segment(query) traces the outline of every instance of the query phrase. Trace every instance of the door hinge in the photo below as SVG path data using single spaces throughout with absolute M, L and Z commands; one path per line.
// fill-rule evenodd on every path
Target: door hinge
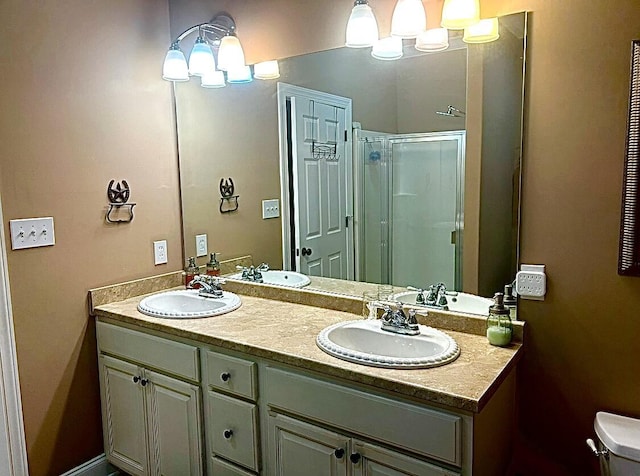
M 348 139 L 348 135 L 347 137 L 348 132 L 346 129 L 344 132 L 344 141 L 346 142 Z
M 296 256 L 300 257 L 298 256 L 300 256 L 300 249 L 298 248 L 296 248 Z

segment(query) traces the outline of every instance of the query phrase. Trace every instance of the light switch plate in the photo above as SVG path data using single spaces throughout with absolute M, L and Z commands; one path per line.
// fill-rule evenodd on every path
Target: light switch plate
M 279 199 L 271 199 L 267 200 L 262 200 L 262 219 L 276 218 L 280 216 L 279 209 Z
M 53 217 L 45 217 L 41 218 L 35 218 L 10 220 L 10 228 L 12 247 L 13 250 L 46 246 L 51 246 L 55 244 L 55 238 Z
M 154 261 L 155 265 L 166 264 L 168 260 L 167 251 L 167 240 L 161 240 L 159 241 L 154 241 Z
M 207 248 L 208 250 L 207 241 L 207 236 L 206 234 L 202 234 L 200 235 L 196 235 L 195 239 L 196 243 L 196 257 L 208 256 L 207 255 Z

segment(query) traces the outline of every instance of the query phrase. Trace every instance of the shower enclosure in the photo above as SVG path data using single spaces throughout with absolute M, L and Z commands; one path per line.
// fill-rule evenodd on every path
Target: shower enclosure
M 358 279 L 366 282 L 390 283 L 395 285 L 425 287 L 436 282 L 444 282 L 448 289 L 460 290 L 462 281 L 462 251 L 465 131 L 410 134 L 390 134 L 354 129 L 354 149 L 356 208 L 356 260 Z

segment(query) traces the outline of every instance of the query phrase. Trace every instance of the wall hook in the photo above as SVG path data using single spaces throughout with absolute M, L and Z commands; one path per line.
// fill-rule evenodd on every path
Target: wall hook
M 133 209 L 136 204 L 135 202 L 128 203 L 130 195 L 130 188 L 126 180 L 122 180 L 122 185 L 119 181 L 114 187 L 115 180 L 111 180 L 107 188 L 107 197 L 109 201 L 109 207 L 106 214 L 106 221 L 110 223 L 127 223 L 132 221 L 134 217 Z M 124 207 L 127 208 L 129 213 L 128 218 L 114 219 L 110 216 L 114 210 L 118 210 Z
M 219 188 L 221 197 L 219 209 L 221 213 L 229 213 L 237 210 L 239 206 L 238 201 L 239 195 L 234 195 L 235 187 L 232 178 L 225 179 L 223 177 L 220 181 Z M 227 208 L 224 208 L 225 204 L 227 204 Z

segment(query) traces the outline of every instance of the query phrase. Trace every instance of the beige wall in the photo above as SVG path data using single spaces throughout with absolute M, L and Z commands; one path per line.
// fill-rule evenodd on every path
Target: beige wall
M 88 315 L 87 292 L 88 288 L 182 268 L 178 180 L 169 84 L 160 79 L 161 62 L 170 41 L 166 0 L 44 2 L 9 0 L 0 3 L 0 76 L 3 80 L 0 95 L 0 171 L 5 233 L 10 219 L 53 215 L 55 220 L 56 246 L 7 252 L 29 463 L 31 475 L 59 474 L 103 452 L 94 325 Z M 132 189 L 131 200 L 137 202 L 134 222 L 124 225 L 105 225 L 106 189 L 110 179 L 127 180 Z M 153 267 L 152 241 L 167 238 L 169 265 Z
M 57 474 L 101 452 L 98 392 L 93 326 L 87 316 L 86 291 L 89 287 L 181 268 L 178 190 L 168 86 L 158 79 L 159 65 L 169 40 L 165 1 L 109 2 L 66 2 L 64 8 L 41 2 L 7 0 L 0 5 L 0 68 L 3 79 L 0 108 L 2 195 L 5 219 L 52 215 L 56 218 L 56 245 L 52 248 L 9 252 L 10 275 L 31 474 Z M 602 408 L 640 417 L 640 361 L 637 343 L 640 338 L 640 279 L 616 276 L 620 199 L 627 107 L 630 40 L 638 36 L 640 5 L 637 1 L 482 0 L 483 16 L 532 9 L 522 216 L 522 262 L 547 264 L 549 287 L 545 302 L 523 302 L 519 315 L 528 322 L 527 351 L 519 373 L 520 449 L 517 456 L 523 474 L 595 474 L 595 463 L 584 446 L 584 438 L 591 435 L 594 412 Z M 351 2 L 228 1 L 186 20 L 189 26 L 224 8 L 236 16 L 250 61 L 307 52 L 318 39 L 322 49 L 339 46 Z M 134 223 L 111 228 L 103 224 L 106 185 L 111 178 L 126 178 L 133 187 L 132 199 L 138 202 Z M 151 241 L 169 239 L 169 266 L 152 266 Z M 374 1 L 382 31 L 388 28 L 393 0 Z M 291 25 L 293 13 L 303 13 L 304 21 Z M 285 6 L 298 12 L 281 14 Z

